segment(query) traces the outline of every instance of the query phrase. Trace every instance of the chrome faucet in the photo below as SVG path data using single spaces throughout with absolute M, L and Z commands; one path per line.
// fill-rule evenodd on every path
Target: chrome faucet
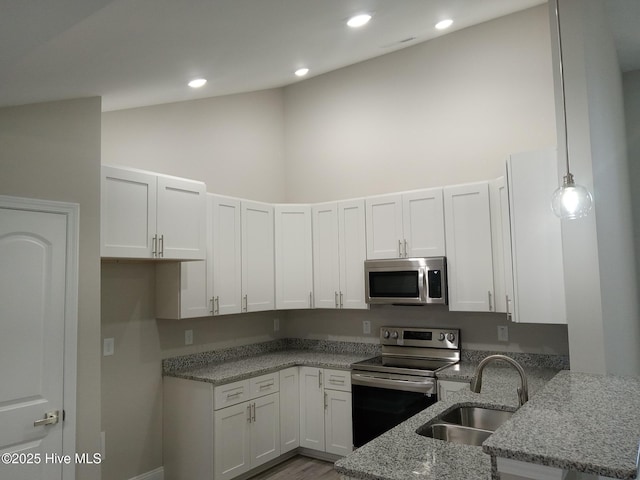
M 521 406 L 528 401 L 528 385 L 526 375 L 521 365 L 511 358 L 507 356 L 498 354 L 488 356 L 481 361 L 477 367 L 473 378 L 470 385 L 470 390 L 476 393 L 480 393 L 482 385 L 482 373 L 487 364 L 495 360 L 502 360 L 512 365 L 519 373 L 521 380 L 521 385 L 517 390 L 520 407 Z

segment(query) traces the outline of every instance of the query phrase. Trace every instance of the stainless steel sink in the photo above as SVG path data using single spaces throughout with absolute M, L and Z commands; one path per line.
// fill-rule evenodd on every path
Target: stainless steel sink
M 442 421 L 458 425 L 486 430 L 494 431 L 506 421 L 510 419 L 514 412 L 480 407 L 459 407 L 440 417 Z
M 455 443 L 460 444 L 479 446 L 493 433 L 492 431 L 444 423 L 436 423 L 434 424 L 428 424 L 418 429 L 417 433 L 424 436 Z
M 415 431 L 420 435 L 436 439 L 460 444 L 480 446 L 498 427 L 511 418 L 514 412 L 474 406 L 461 406 L 437 417 L 432 421 L 420 427 Z

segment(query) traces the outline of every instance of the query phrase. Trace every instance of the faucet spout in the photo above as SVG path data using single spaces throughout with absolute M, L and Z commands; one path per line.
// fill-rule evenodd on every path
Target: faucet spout
M 483 371 L 487 364 L 496 360 L 501 360 L 506 362 L 515 368 L 519 372 L 521 383 L 517 390 L 520 407 L 521 406 L 528 401 L 528 385 L 526 375 L 521 365 L 511 358 L 505 355 L 496 354 L 485 357 L 478 365 L 473 378 L 471 382 L 470 389 L 472 392 L 479 393 L 481 392 Z

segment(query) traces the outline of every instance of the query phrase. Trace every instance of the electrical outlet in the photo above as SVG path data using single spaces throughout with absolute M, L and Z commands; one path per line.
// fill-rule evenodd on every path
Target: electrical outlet
M 507 342 L 509 340 L 508 331 L 508 326 L 504 325 L 500 325 L 497 327 L 498 333 L 498 340 L 501 341 Z
M 192 345 L 193 343 L 193 330 L 185 330 L 185 345 Z
M 105 338 L 103 341 L 103 356 L 109 356 L 114 355 L 114 338 Z
M 274 332 L 279 331 L 280 327 L 280 325 L 279 318 L 274 318 L 273 329 L 274 327 Z
M 364 320 L 363 323 L 363 333 L 366 334 L 370 334 L 371 332 L 371 322 L 366 320 Z

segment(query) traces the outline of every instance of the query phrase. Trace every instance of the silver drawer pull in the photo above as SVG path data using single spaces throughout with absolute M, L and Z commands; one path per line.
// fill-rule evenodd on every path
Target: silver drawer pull
M 329 381 L 329 383 L 334 384 L 344 385 L 345 383 L 345 378 L 339 379 L 330 378 Z
M 272 381 L 271 383 L 265 384 L 260 385 L 259 388 L 261 390 L 269 388 L 273 386 L 274 384 Z
M 227 394 L 227 399 L 231 399 L 236 398 L 242 395 L 242 391 L 238 391 L 240 392 L 230 393 Z

